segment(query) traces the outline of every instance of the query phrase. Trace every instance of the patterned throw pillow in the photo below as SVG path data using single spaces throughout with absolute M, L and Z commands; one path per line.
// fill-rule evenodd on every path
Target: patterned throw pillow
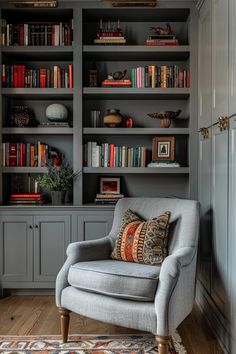
M 113 259 L 146 264 L 153 265 L 160 265 L 167 255 L 167 242 L 169 226 L 169 222 L 171 213 L 167 211 L 158 217 L 146 221 L 142 219 L 129 209 L 125 213 L 122 219 L 122 225 L 116 241 L 115 247 L 111 255 Z

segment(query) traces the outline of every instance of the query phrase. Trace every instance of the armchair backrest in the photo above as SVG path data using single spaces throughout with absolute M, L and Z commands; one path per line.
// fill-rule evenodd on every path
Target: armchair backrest
M 109 235 L 112 239 L 112 243 L 114 244 L 120 229 L 122 219 L 124 212 L 128 209 L 130 209 L 141 217 L 146 220 L 156 217 L 167 211 L 171 211 L 171 220 L 169 242 L 169 254 L 171 254 L 180 248 L 185 247 L 191 247 L 196 248 L 198 241 L 199 215 L 199 204 L 197 201 L 181 199 L 161 198 L 123 198 L 116 204 L 112 229 Z

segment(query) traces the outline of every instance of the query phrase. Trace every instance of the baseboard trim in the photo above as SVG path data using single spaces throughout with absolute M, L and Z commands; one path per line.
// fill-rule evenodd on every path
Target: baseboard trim
M 213 301 L 202 285 L 199 281 L 197 281 L 196 288 L 196 296 L 195 300 L 200 310 L 203 314 L 208 323 L 216 337 L 224 353 L 228 354 L 232 354 L 231 347 L 231 343 L 232 339 L 230 338 L 229 325 L 227 320 L 223 318 Z
M 26 296 L 43 295 L 55 295 L 55 290 L 53 289 L 4 289 L 4 291 L 3 295 L 6 296 Z

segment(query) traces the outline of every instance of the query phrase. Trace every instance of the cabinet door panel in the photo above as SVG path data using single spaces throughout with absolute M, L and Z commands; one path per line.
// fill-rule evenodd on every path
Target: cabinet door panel
M 235 274 L 236 264 L 236 258 L 235 254 L 236 246 L 236 121 L 232 119 L 230 123 L 229 150 L 229 284 L 230 288 L 231 310 L 231 314 L 232 334 L 236 343 L 236 280 Z M 236 345 L 235 343 L 235 349 Z
M 109 213 L 106 212 L 104 216 L 104 213 L 98 213 L 91 215 L 79 215 L 78 218 L 78 240 L 91 240 L 100 238 L 104 237 L 109 234 L 112 225 L 113 217 L 113 212 Z
M 212 243 L 212 214 L 211 191 L 212 165 L 212 150 L 211 146 L 212 142 L 211 138 L 207 139 L 200 139 L 200 151 L 199 155 L 200 159 L 199 164 L 199 200 L 201 204 L 200 232 L 199 259 L 198 266 L 199 264 L 199 277 L 205 288 L 210 292 L 211 278 L 211 265 Z
M 2 263 L 1 267 L 2 269 L 2 281 L 32 281 L 32 257 L 33 247 L 32 245 L 33 229 L 30 228 L 33 222 L 33 218 L 30 216 L 3 216 L 0 218 L 1 226 L 1 231 L 0 236 L 1 242 L 0 249 L 2 253 L 2 258 L 1 256 Z
M 66 216 L 36 216 L 34 219 L 34 223 L 36 227 L 34 229 L 34 281 L 55 281 L 57 275 L 65 260 L 66 252 L 66 248 L 70 241 L 71 234 L 70 215 Z
M 228 115 L 228 96 L 229 98 L 228 71 L 229 67 L 228 62 L 228 18 L 229 20 L 228 11 L 228 0 L 213 0 L 213 33 L 212 31 L 213 39 L 213 115 L 212 117 L 214 123 L 220 115 Z
M 228 269 L 228 158 L 227 160 L 228 152 L 228 130 L 220 132 L 218 127 L 213 127 L 213 193 L 212 197 L 213 205 L 213 251 L 212 258 L 213 256 L 212 275 L 212 285 L 211 294 L 219 308 L 220 308 L 223 314 L 227 315 L 227 305 Z
M 199 122 L 199 128 L 208 126 L 211 124 L 212 108 L 212 13 L 211 0 L 209 0 L 204 2 L 200 12 L 199 27 Z

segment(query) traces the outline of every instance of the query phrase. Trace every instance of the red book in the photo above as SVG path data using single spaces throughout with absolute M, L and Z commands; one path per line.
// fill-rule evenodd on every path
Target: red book
M 21 86 L 19 87 L 24 88 L 25 86 L 25 65 L 22 65 L 21 68 L 21 80 L 20 80 L 21 82 Z
M 73 87 L 73 68 L 72 64 L 69 64 L 69 88 L 72 89 Z
M 179 71 L 178 82 L 178 86 L 179 88 L 183 88 L 183 71 L 181 71 L 183 70 Z
M 17 166 L 17 143 L 9 143 L 9 166 Z
M 114 144 L 110 144 L 110 168 L 113 168 L 114 166 L 114 148 L 115 148 Z
M 19 164 L 21 168 L 23 165 L 23 143 L 20 143 L 20 159 Z
M 13 88 L 17 88 L 18 86 L 18 72 L 17 67 L 18 67 L 17 65 L 13 65 Z
M 41 196 L 41 194 L 29 193 L 22 193 L 17 194 L 12 194 L 11 193 L 10 198 L 40 198 Z
M 24 46 L 24 26 L 25 25 L 21 24 L 19 26 L 19 32 L 20 46 Z
M 47 82 L 47 69 L 40 69 L 40 88 L 46 88 Z

